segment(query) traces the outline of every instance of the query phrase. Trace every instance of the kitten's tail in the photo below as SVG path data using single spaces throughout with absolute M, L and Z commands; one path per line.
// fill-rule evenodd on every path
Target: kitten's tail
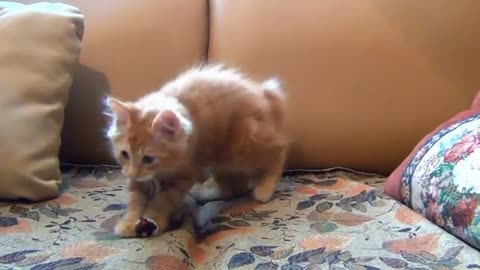
M 271 78 L 263 82 L 262 86 L 264 90 L 264 94 L 265 98 L 269 101 L 270 105 L 270 109 L 274 120 L 277 127 L 282 128 L 285 123 L 286 99 L 286 95 L 281 83 L 279 79 L 275 78 Z

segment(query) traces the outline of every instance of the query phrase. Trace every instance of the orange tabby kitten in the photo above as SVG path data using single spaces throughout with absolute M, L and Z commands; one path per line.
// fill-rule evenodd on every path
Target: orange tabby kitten
M 198 185 L 191 192 L 198 200 L 207 200 L 217 198 L 229 198 L 253 190 L 253 196 L 257 201 L 266 202 L 271 198 L 282 172 L 287 152 L 287 142 L 284 131 L 285 117 L 285 96 L 278 82 L 272 79 L 262 83 L 254 82 L 236 71 L 218 66 L 207 66 L 189 70 L 167 84 L 158 91 L 152 93 L 134 102 L 123 102 L 111 97 L 108 103 L 113 113 L 114 120 L 108 134 L 112 142 L 114 154 L 130 179 L 129 190 L 129 200 L 126 214 L 114 229 L 117 234 L 126 237 L 136 236 L 140 221 L 143 217 L 156 224 L 158 229 L 155 233 L 161 232 L 168 226 L 170 217 L 181 207 L 185 196 L 195 183 L 205 181 L 204 172 L 208 170 L 213 176 L 217 186 L 208 188 Z

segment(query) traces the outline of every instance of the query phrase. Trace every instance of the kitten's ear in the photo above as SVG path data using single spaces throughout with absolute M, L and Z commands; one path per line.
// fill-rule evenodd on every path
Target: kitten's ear
M 152 129 L 154 133 L 160 136 L 168 138 L 174 138 L 180 131 L 180 121 L 175 112 L 170 110 L 166 110 L 157 114 L 153 121 L 152 125 Z
M 114 114 L 117 127 L 121 128 L 126 127 L 129 125 L 130 119 L 130 114 L 128 105 L 114 98 L 110 97 L 109 96 L 107 103 L 110 108 Z

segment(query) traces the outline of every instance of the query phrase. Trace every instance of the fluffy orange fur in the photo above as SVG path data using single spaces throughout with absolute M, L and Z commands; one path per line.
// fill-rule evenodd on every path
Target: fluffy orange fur
M 284 131 L 285 121 L 286 97 L 277 80 L 272 79 L 262 83 L 255 82 L 237 71 L 219 66 L 208 66 L 189 70 L 164 86 L 160 90 L 147 95 L 134 102 L 125 102 L 110 97 L 108 103 L 113 113 L 113 121 L 108 134 L 113 146 L 113 153 L 130 179 L 127 213 L 117 226 L 115 230 L 118 235 L 129 237 L 138 235 L 136 229 L 142 216 L 158 225 L 157 233 L 167 228 L 170 216 L 181 207 L 184 197 L 189 191 L 199 200 L 207 200 L 219 198 L 228 198 L 245 193 L 251 189 L 255 199 L 261 202 L 268 202 L 275 190 L 276 184 L 281 175 L 286 157 L 288 145 Z M 205 172 L 212 174 L 217 185 L 209 188 L 200 185 L 192 186 L 205 180 Z

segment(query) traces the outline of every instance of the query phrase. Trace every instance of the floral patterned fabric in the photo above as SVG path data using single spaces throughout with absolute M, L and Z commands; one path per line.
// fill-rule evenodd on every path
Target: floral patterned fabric
M 62 195 L 56 199 L 38 204 L 14 203 L 1 203 L 0 208 L 0 269 L 198 269 L 389 269 L 393 268 L 412 269 L 465 269 L 480 268 L 480 253 L 441 229 L 408 208 L 387 197 L 379 189 L 363 183 L 380 183 L 383 179 L 376 176 L 367 176 L 345 171 L 308 172 L 287 174 L 281 181 L 272 201 L 266 204 L 260 204 L 245 198 L 229 202 L 212 202 L 202 206 L 193 206 L 192 217 L 188 218 L 176 229 L 157 237 L 141 239 L 119 239 L 112 234 L 113 227 L 124 211 L 126 195 L 125 186 L 126 179 L 115 168 L 101 167 L 73 167 L 64 169 L 65 186 Z
M 477 113 L 470 117 L 445 128 L 432 137 L 416 154 L 407 167 L 403 175 L 401 188 L 402 200 L 413 209 L 423 214 L 430 220 L 480 250 L 480 210 L 479 206 L 480 200 L 480 114 Z

